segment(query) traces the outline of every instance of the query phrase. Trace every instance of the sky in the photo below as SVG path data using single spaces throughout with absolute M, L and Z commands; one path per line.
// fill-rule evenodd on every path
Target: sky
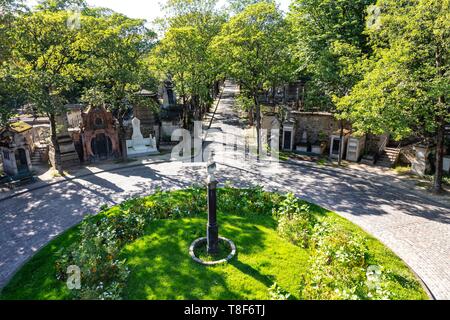
M 160 10 L 161 4 L 167 2 L 164 0 L 87 0 L 89 5 L 109 8 L 113 10 L 124 14 L 132 18 L 138 18 L 147 20 L 147 22 L 152 22 L 155 18 L 163 16 Z M 291 0 L 277 0 L 283 10 L 287 11 L 289 5 Z M 35 0 L 26 0 L 30 5 L 34 5 L 38 2 Z M 223 6 L 226 2 L 225 0 L 220 0 Z

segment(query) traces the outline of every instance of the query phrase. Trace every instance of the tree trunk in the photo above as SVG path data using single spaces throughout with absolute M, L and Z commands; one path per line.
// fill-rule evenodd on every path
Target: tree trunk
M 186 98 L 184 94 L 183 96 L 183 129 L 188 129 L 188 108 Z
M 58 171 L 58 173 L 62 173 L 61 158 L 61 153 L 59 144 L 57 138 L 57 132 L 55 114 L 54 115 L 53 113 L 49 115 L 51 127 L 51 139 L 54 150 L 54 169 Z
M 256 121 L 257 141 L 257 157 L 258 161 L 260 159 L 261 151 L 261 113 L 260 106 L 257 95 L 254 96 L 256 111 Z
M 253 126 L 254 124 L 254 107 L 252 106 L 249 111 L 248 114 L 249 122 L 250 126 Z
M 434 181 L 433 186 L 433 193 L 440 193 L 444 190 L 442 189 L 443 167 L 444 150 L 445 140 L 445 125 L 446 127 L 445 116 L 439 115 L 437 122 L 438 123 L 436 155 L 436 169 Z M 436 50 L 435 58 L 436 66 L 437 73 L 439 77 L 444 77 L 444 71 L 442 68 L 442 49 L 438 46 Z M 438 104 L 437 109 L 439 113 L 441 108 L 445 108 L 445 100 L 444 96 L 440 96 L 438 100 Z
M 339 150 L 338 161 L 338 165 L 341 166 L 342 162 L 343 149 L 344 145 L 344 124 L 342 119 L 340 122 L 340 141 Z
M 445 121 L 443 117 L 440 117 L 440 121 L 437 133 L 436 159 L 436 169 L 433 186 L 433 193 L 440 194 L 443 190 L 442 186 L 443 172 L 444 147 L 445 141 Z
M 121 158 L 123 162 L 127 161 L 128 158 L 126 145 L 125 128 L 123 124 L 123 117 L 119 117 L 118 121 L 119 123 L 119 130 L 118 134 L 119 138 L 119 146 L 121 154 Z

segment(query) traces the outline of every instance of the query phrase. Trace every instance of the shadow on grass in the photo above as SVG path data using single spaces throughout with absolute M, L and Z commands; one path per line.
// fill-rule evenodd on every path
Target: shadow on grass
M 240 261 L 239 260 L 239 256 L 235 256 L 237 257 L 231 261 L 230 264 L 241 272 L 253 278 L 261 283 L 267 287 L 269 287 L 273 285 L 274 281 L 271 277 L 262 274 L 257 270 L 251 266 Z
M 191 243 L 196 239 L 203 236 L 206 228 L 206 218 L 195 218 L 191 219 L 156 221 L 146 230 L 147 236 L 126 247 L 124 251 L 124 257 L 131 269 L 131 273 L 126 292 L 126 299 L 187 299 L 191 300 L 204 299 L 210 297 L 221 300 L 234 300 L 243 298 L 237 291 L 230 289 L 226 277 L 230 265 L 224 265 L 213 267 L 206 267 L 198 264 L 191 259 L 188 253 L 188 249 Z M 242 252 L 254 252 L 264 249 L 264 235 L 257 227 L 258 221 L 253 219 L 248 220 L 240 217 L 232 217 L 223 215 L 221 219 L 221 233 L 236 242 Z M 261 282 L 266 286 L 272 285 L 271 281 L 255 274 L 256 270 L 234 260 L 233 265 L 245 274 L 253 274 L 255 279 Z M 272 225 L 271 221 L 265 217 L 264 222 L 258 222 L 263 226 Z

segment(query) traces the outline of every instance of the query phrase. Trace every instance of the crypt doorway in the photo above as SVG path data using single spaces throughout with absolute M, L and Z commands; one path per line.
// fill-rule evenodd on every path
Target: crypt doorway
M 91 147 L 94 154 L 97 159 L 102 160 L 107 160 L 112 154 L 112 143 L 109 137 L 107 137 L 104 133 L 100 133 L 95 136 L 95 137 L 91 142 Z
M 15 154 L 16 164 L 18 171 L 18 173 L 21 174 L 27 173 L 29 172 L 29 168 L 28 164 L 27 155 L 25 150 L 26 149 L 20 148 L 15 151 Z

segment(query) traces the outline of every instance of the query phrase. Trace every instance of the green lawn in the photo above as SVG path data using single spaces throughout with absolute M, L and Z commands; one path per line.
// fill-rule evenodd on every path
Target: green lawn
M 270 299 L 268 288 L 276 282 L 282 288 L 292 294 L 291 298 L 295 299 L 299 297 L 299 286 L 302 275 L 308 272 L 310 265 L 310 249 L 302 249 L 280 238 L 276 230 L 277 222 L 270 214 L 252 214 L 243 210 L 241 216 L 230 212 L 219 212 L 220 234 L 234 241 L 237 247 L 238 255 L 228 264 L 211 267 L 202 266 L 192 261 L 188 253 L 188 248 L 193 241 L 205 234 L 206 214 L 187 218 L 160 220 L 153 221 L 145 229 L 144 236 L 124 247 L 121 254 L 131 271 L 124 293 L 124 299 Z M 78 227 L 70 230 L 46 246 L 21 269 L 1 293 L 0 299 L 70 299 L 70 293 L 63 282 L 55 279 L 55 255 L 58 250 L 78 240 Z M 326 220 L 334 224 L 340 224 L 356 233 L 363 234 L 367 238 L 370 251 L 369 261 L 392 271 L 388 286 L 396 299 L 428 299 L 426 294 L 413 274 L 405 264 L 380 242 L 366 234 L 359 228 L 335 214 L 313 205 L 313 209 L 321 221 Z M 169 202 L 183 202 L 184 191 L 167 194 Z M 101 215 L 117 211 L 116 207 Z M 148 203 L 153 202 L 150 196 Z

